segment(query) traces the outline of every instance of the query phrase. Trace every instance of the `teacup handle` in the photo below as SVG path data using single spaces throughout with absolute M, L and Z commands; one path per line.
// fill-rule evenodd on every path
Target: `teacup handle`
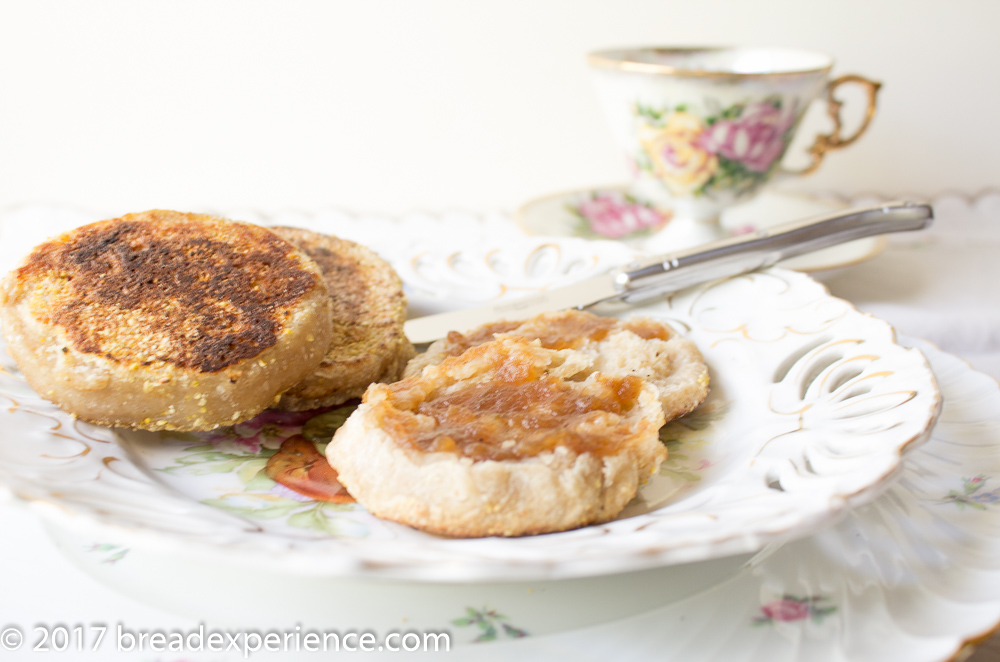
M 870 80 L 859 75 L 849 74 L 839 77 L 829 82 L 826 89 L 827 112 L 834 124 L 834 130 L 829 134 L 822 134 L 818 136 L 813 144 L 807 151 L 812 157 L 812 162 L 801 170 L 782 168 L 783 174 L 796 175 L 805 175 L 814 172 L 820 165 L 827 152 L 845 147 L 856 141 L 867 129 L 875 113 L 877 95 L 882 83 Z M 841 136 L 843 125 L 840 114 L 843 103 L 835 98 L 834 93 L 839 86 L 850 83 L 856 83 L 862 85 L 866 90 L 868 104 L 863 122 L 853 135 L 846 137 Z

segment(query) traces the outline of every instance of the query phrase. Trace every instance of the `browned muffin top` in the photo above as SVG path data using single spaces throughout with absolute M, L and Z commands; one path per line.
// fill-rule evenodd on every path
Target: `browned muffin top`
M 406 311 L 401 281 L 390 265 L 370 249 L 352 241 L 303 229 L 279 226 L 270 229 L 302 251 L 319 266 L 329 291 L 335 328 L 357 326 L 368 327 L 403 323 Z
M 333 317 L 336 323 L 351 323 L 361 319 L 368 311 L 366 304 L 370 294 L 370 278 L 356 252 L 358 245 L 352 242 L 334 237 L 296 228 L 282 227 L 273 227 L 272 231 L 301 250 L 316 263 L 323 275 L 329 290 L 334 312 Z
M 295 304 L 319 284 L 320 276 L 293 246 L 265 228 L 203 215 L 155 210 L 86 225 L 38 246 L 15 274 L 20 285 L 34 288 L 32 311 L 36 318 L 62 326 L 78 351 L 146 365 L 159 361 L 204 372 L 214 372 L 254 356 L 274 344 Z

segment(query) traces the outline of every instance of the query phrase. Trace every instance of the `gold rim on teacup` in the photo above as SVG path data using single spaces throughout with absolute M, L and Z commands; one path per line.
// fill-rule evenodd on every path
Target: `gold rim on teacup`
M 594 67 L 620 70 L 641 73 L 696 77 L 756 77 L 789 76 L 831 71 L 833 64 L 832 58 L 818 52 L 794 49 L 777 48 L 725 47 L 639 47 L 598 50 L 587 55 L 589 64 Z M 705 65 L 686 66 L 682 64 L 651 61 L 654 57 L 690 57 L 707 54 L 727 53 L 739 53 L 774 62 L 780 57 L 810 60 L 816 64 L 810 66 L 770 67 L 759 66 L 760 71 L 738 69 L 734 67 L 709 67 Z

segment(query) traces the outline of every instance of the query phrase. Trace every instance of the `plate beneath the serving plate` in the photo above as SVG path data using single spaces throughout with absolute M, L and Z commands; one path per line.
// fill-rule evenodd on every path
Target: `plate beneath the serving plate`
M 551 237 L 574 237 L 595 240 L 615 240 L 635 249 L 662 252 L 670 248 L 658 246 L 656 235 L 670 224 L 670 214 L 631 194 L 626 184 L 588 189 L 582 189 L 540 197 L 523 204 L 514 215 L 518 224 L 528 235 Z M 730 235 L 737 235 L 774 227 L 779 224 L 825 214 L 845 208 L 845 204 L 802 194 L 765 191 L 753 200 L 733 207 L 722 213 L 721 228 Z M 810 273 L 843 267 L 863 262 L 879 254 L 887 244 L 884 236 L 877 236 L 848 242 L 784 261 L 779 266 Z
M 94 521 L 113 526 L 122 536 L 212 556 L 301 573 L 443 582 L 507 582 L 597 576 L 726 557 L 807 534 L 882 491 L 900 471 L 902 454 L 925 440 L 941 405 L 934 378 L 921 353 L 896 345 L 891 327 L 858 311 L 803 274 L 777 269 L 696 286 L 632 312 L 664 320 L 688 334 L 704 353 L 712 378 L 712 395 L 694 414 L 665 426 L 661 436 L 670 457 L 616 521 L 562 533 L 515 539 L 449 540 L 376 519 L 356 504 L 332 504 L 301 497 L 274 483 L 262 471 L 268 453 L 283 436 L 312 424 L 314 416 L 289 419 L 270 413 L 233 429 L 194 435 L 151 434 L 108 430 L 80 423 L 32 393 L 3 354 L 0 397 L 10 402 L 0 414 L 0 480 L 59 524 L 79 529 Z M 398 234 L 411 233 L 412 241 L 385 250 L 424 309 L 521 295 L 612 266 L 622 256 L 620 244 L 486 235 L 484 241 L 446 246 L 429 218 L 425 223 L 400 225 Z

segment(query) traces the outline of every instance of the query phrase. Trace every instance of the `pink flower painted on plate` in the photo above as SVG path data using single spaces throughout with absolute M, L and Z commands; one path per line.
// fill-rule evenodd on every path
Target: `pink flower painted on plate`
M 763 606 L 762 611 L 765 617 L 775 621 L 793 621 L 805 619 L 809 616 L 809 609 L 807 603 L 789 600 L 778 600 Z
M 600 236 L 615 239 L 623 238 L 640 231 L 657 229 L 663 226 L 669 219 L 668 215 L 625 194 L 617 191 L 604 191 L 595 194 L 570 210 L 588 222 L 590 231 Z
M 747 105 L 737 119 L 719 119 L 702 136 L 702 144 L 705 149 L 731 161 L 742 163 L 747 169 L 757 172 L 767 172 L 775 161 L 781 156 L 786 146 L 786 136 L 795 120 L 795 109 L 791 108 L 786 113 L 771 103 L 758 102 Z
M 778 622 L 793 622 L 808 619 L 819 622 L 826 616 L 836 611 L 837 607 L 820 604 L 829 600 L 823 596 L 815 596 L 799 597 L 792 595 L 785 595 L 780 599 L 769 602 L 761 606 L 761 615 L 754 619 L 754 624 L 772 624 Z
M 262 448 L 278 448 L 285 439 L 300 433 L 305 422 L 316 415 L 316 411 L 297 412 L 274 410 L 266 410 L 256 417 L 231 427 L 221 428 L 200 435 L 205 441 L 235 450 L 250 453 L 259 453 Z

